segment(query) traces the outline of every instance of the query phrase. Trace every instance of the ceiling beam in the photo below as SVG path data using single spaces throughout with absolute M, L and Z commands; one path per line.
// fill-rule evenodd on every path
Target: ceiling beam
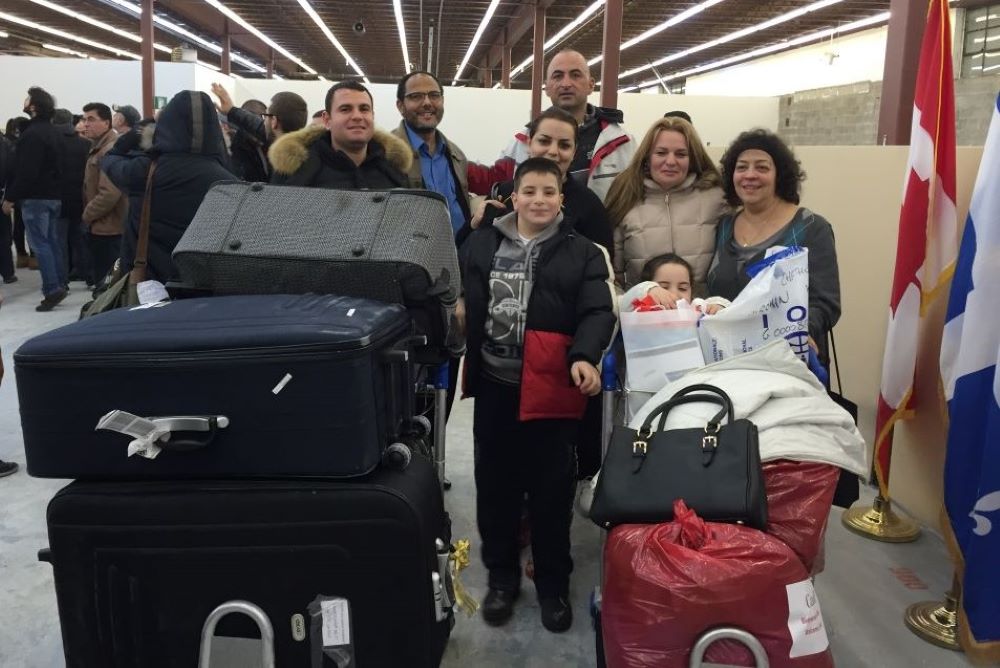
M 481 63 L 482 68 L 487 69 L 493 68 L 501 63 L 504 46 L 510 47 L 520 41 L 534 27 L 536 6 L 542 10 L 547 10 L 556 0 L 522 0 L 521 6 L 516 14 L 499 34 L 496 40 L 492 43 L 487 51 L 486 60 Z

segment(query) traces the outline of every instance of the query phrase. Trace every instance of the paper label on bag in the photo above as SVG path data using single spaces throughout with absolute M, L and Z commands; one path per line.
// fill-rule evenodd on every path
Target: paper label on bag
M 321 601 L 323 647 L 330 647 L 351 645 L 351 637 L 349 607 L 349 602 L 342 598 Z
M 817 595 L 811 579 L 786 585 L 789 613 L 788 626 L 792 642 L 789 658 L 795 658 L 819 653 L 828 649 L 829 643 Z
M 141 305 L 156 303 L 168 300 L 169 296 L 163 284 L 154 280 L 149 280 L 138 283 L 137 287 L 137 294 Z

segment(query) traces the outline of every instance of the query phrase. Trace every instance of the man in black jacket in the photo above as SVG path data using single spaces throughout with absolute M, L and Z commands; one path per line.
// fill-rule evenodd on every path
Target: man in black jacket
M 325 97 L 329 121 L 327 127 L 313 126 L 282 136 L 271 148 L 269 156 L 274 172 L 272 182 L 276 184 L 321 187 L 337 189 L 382 189 L 406 187 L 408 183 L 407 173 L 412 162 L 412 150 L 407 143 L 392 135 L 375 129 L 372 96 L 362 84 L 348 80 L 332 86 Z
M 60 246 L 63 252 L 63 266 L 69 280 L 79 280 L 91 283 L 90 272 L 90 253 L 87 246 L 86 231 L 82 221 L 84 168 L 86 164 L 91 145 L 90 141 L 77 134 L 72 121 L 72 113 L 65 109 L 57 109 L 53 116 L 53 125 L 57 131 L 64 150 L 64 158 L 61 182 L 61 213 L 59 221 Z
M 302 129 L 308 121 L 308 108 L 304 99 L 296 93 L 285 91 L 279 92 L 272 97 L 269 106 L 261 109 L 262 103 L 257 100 L 249 100 L 240 107 L 235 106 L 229 93 L 222 85 L 214 83 L 211 90 L 219 101 L 217 108 L 237 130 L 231 148 L 234 169 L 241 178 L 248 181 L 267 182 L 271 176 L 271 167 L 266 158 L 267 151 L 272 143 L 284 134 Z
M 66 275 L 64 271 L 58 231 L 58 220 L 61 209 L 61 173 L 63 149 L 58 133 L 51 121 L 55 106 L 54 98 L 42 88 L 32 86 L 24 103 L 24 110 L 31 120 L 19 139 L 15 159 L 13 181 L 7 188 L 2 205 L 3 212 L 9 216 L 16 203 L 20 203 L 26 233 L 37 258 L 42 277 L 43 301 L 36 307 L 37 311 L 50 311 L 66 297 Z

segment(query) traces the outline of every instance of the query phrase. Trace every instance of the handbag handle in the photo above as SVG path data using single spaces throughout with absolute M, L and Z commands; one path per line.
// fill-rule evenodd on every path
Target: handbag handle
M 721 427 L 721 421 L 728 415 L 732 419 L 731 407 L 727 407 L 723 399 L 715 395 L 707 394 L 693 394 L 695 395 L 675 396 L 657 407 L 645 419 L 638 432 L 638 436 L 648 438 L 652 433 L 652 423 L 659 416 L 658 430 L 663 431 L 668 413 L 673 408 L 679 405 L 694 403 L 715 403 L 722 407 L 720 411 L 711 418 L 706 426 L 706 432 L 717 433 Z
M 151 210 L 151 199 L 153 179 L 157 163 L 155 159 L 151 161 L 147 176 L 143 201 L 135 256 L 130 274 L 129 283 L 136 285 L 146 280 Z

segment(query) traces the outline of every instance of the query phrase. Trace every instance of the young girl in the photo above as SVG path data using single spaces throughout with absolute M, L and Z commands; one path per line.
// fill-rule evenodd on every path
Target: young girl
M 693 270 L 691 265 L 681 257 L 673 253 L 667 253 L 653 257 L 644 264 L 640 276 L 640 282 L 622 296 L 620 306 L 622 311 L 635 311 L 634 302 L 649 296 L 656 305 L 666 309 L 677 309 L 677 302 L 683 300 L 700 312 L 710 316 L 729 305 L 730 301 L 720 297 L 710 297 L 706 299 L 692 299 Z

